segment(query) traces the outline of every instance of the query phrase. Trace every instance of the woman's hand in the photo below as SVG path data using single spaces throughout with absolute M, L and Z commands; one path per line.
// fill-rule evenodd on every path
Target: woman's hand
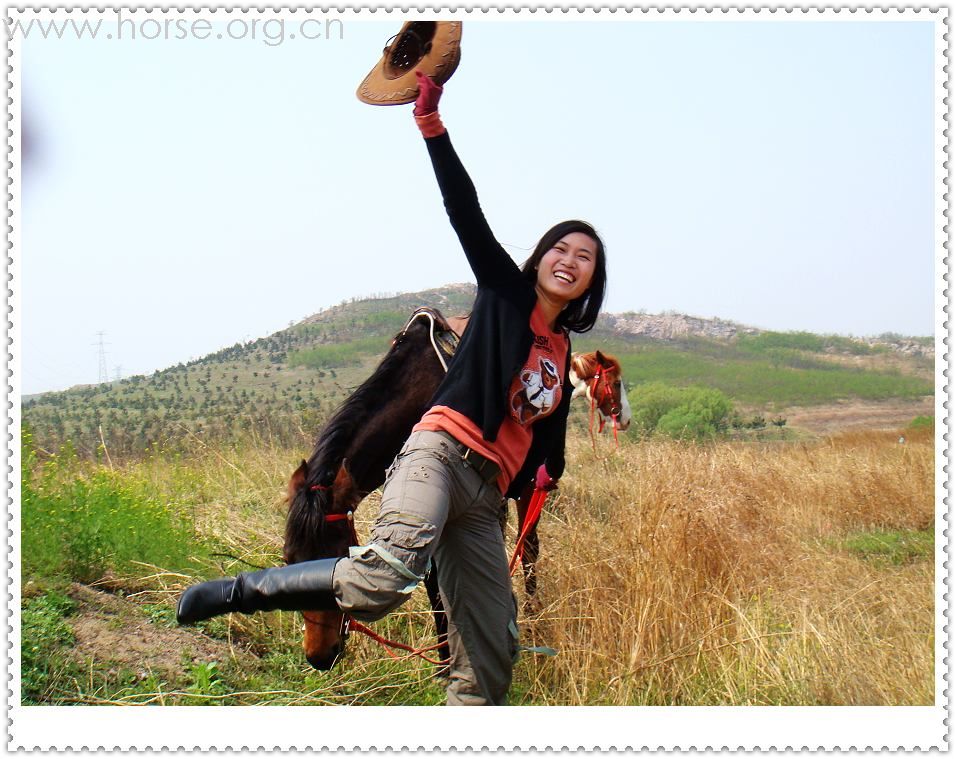
M 545 464 L 541 464 L 537 471 L 535 481 L 535 488 L 550 491 L 557 489 L 557 484 L 550 476 L 547 471 Z
M 413 113 L 417 117 L 425 116 L 438 110 L 438 103 L 443 91 L 443 87 L 435 83 L 431 78 L 424 74 L 420 70 L 416 70 L 415 74 L 418 82 L 419 92 Z

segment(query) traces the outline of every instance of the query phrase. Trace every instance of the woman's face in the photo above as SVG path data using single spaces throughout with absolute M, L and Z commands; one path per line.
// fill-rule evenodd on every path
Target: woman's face
M 583 232 L 572 232 L 560 239 L 541 259 L 537 268 L 537 288 L 552 298 L 566 303 L 582 296 L 590 286 L 596 266 L 597 244 L 593 238 Z

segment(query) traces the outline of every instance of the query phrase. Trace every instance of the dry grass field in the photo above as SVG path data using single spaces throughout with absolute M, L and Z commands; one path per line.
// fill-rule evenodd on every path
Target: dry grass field
M 534 636 L 563 651 L 552 663 L 537 662 L 531 676 L 536 702 L 638 704 L 928 704 L 933 699 L 933 441 L 928 432 L 900 444 L 894 432 L 848 433 L 811 444 L 694 446 L 666 441 L 642 443 L 598 457 L 579 441 L 562 493 L 551 504 L 543 528 L 542 611 L 526 625 Z
M 584 434 L 569 438 L 569 470 L 546 505 L 540 530 L 542 545 L 536 606 L 521 615 L 522 643 L 556 647 L 557 657 L 524 654 L 515 670 L 513 704 L 932 704 L 934 691 L 934 492 L 934 452 L 932 430 L 909 431 L 904 445 L 896 431 L 851 432 L 810 442 L 690 443 L 599 439 L 595 450 Z M 294 614 L 233 615 L 198 628 L 176 628 L 171 615 L 177 594 L 191 582 L 279 561 L 283 517 L 282 489 L 301 453 L 258 440 L 233 449 L 196 448 L 195 455 L 116 464 L 111 476 L 138 483 L 187 519 L 196 537 L 197 564 L 189 572 L 162 566 L 115 567 L 78 589 L 43 577 L 28 577 L 25 604 L 37 604 L 55 586 L 73 602 L 56 624 L 38 615 L 38 635 L 49 635 L 30 703 L 441 704 L 443 692 L 431 666 L 416 660 L 391 660 L 370 640 L 352 636 L 346 657 L 329 673 L 312 672 L 298 651 L 301 620 Z M 416 646 L 431 643 L 431 624 L 422 588 L 405 607 L 375 628 Z M 365 535 L 379 500 L 373 493 L 356 516 L 360 535 Z M 98 604 L 89 587 L 109 592 L 109 603 Z M 89 478 L 88 465 L 77 464 L 70 477 Z

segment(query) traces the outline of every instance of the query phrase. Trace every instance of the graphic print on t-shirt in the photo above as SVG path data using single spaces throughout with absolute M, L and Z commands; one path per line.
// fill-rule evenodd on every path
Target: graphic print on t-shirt
M 553 356 L 554 352 L 547 336 L 536 335 L 534 343 L 525 366 L 512 383 L 510 403 L 512 418 L 520 424 L 526 425 L 554 410 L 561 401 L 561 379 L 559 370 L 555 362 L 549 355 Z

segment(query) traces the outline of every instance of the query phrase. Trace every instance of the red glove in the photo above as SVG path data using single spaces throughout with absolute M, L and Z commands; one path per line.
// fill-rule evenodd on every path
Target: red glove
M 443 91 L 443 87 L 435 83 L 431 78 L 424 74 L 420 70 L 416 70 L 415 74 L 418 82 L 419 92 L 413 113 L 417 117 L 422 117 L 437 111 L 439 101 Z
M 538 468 L 535 480 L 535 487 L 547 491 L 551 491 L 557 489 L 557 483 L 551 478 L 546 469 L 545 463 Z

